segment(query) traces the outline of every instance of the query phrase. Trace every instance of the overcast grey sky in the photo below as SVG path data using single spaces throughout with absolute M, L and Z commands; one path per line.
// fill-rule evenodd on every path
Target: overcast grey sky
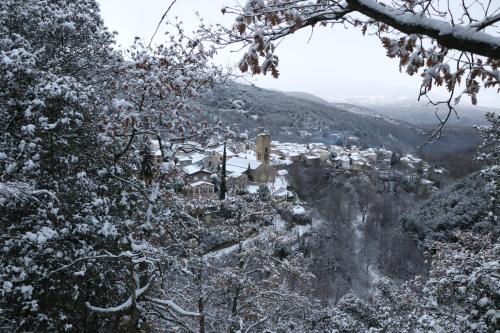
M 277 54 L 280 58 L 279 70 L 281 74 L 278 80 L 268 76 L 257 76 L 249 79 L 258 86 L 286 91 L 304 91 L 331 101 L 347 101 L 355 103 L 367 103 L 374 102 L 381 103 L 399 100 L 416 101 L 420 83 L 419 77 L 411 77 L 399 72 L 397 60 L 386 57 L 378 39 L 371 36 L 362 36 L 360 30 L 351 28 L 347 30 L 339 26 L 334 28 L 316 28 L 309 43 L 310 30 L 302 30 L 291 36 L 278 46 Z M 172 0 L 98 0 L 101 5 L 102 17 L 110 30 L 116 30 L 119 34 L 117 40 L 124 48 L 131 44 L 136 35 L 149 41 L 163 13 L 170 4 Z M 235 16 L 222 15 L 221 8 L 225 5 L 233 5 L 236 0 L 177 0 L 169 15 L 170 19 L 177 15 L 184 23 L 187 31 L 193 30 L 198 22 L 195 15 L 196 10 L 207 22 L 220 23 L 230 26 Z M 479 105 L 500 107 L 500 96 L 490 89 L 481 93 L 479 97 Z M 220 53 L 216 60 L 219 64 L 236 65 L 243 51 L 238 53 L 227 50 Z M 162 43 L 163 35 L 160 31 L 155 38 L 155 43 Z

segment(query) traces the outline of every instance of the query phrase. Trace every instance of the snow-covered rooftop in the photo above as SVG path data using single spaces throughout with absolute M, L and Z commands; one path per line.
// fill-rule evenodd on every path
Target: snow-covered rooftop
M 246 150 L 248 151 L 238 153 L 236 156 L 239 157 L 251 160 L 257 160 L 255 151 L 250 150 Z
M 182 168 L 182 169 L 186 174 L 191 175 L 197 172 L 201 171 L 201 167 L 194 165 L 189 165 Z
M 217 147 L 212 149 L 207 149 L 207 151 L 212 151 L 220 154 L 223 155 L 224 148 L 223 145 L 221 145 Z M 226 156 L 229 157 L 235 156 L 235 153 L 230 149 L 226 147 Z
M 186 174 L 191 175 L 195 174 L 195 173 L 203 171 L 203 172 L 210 173 L 209 171 L 205 170 L 204 171 L 202 167 L 195 165 L 189 165 L 182 168 L 182 169 Z
M 350 160 L 349 157 L 350 156 L 344 155 L 340 155 L 336 157 L 335 160 L 338 161 L 348 161 Z
M 196 181 L 198 182 L 191 183 L 190 186 L 193 187 L 197 187 L 203 185 L 207 185 L 214 186 L 214 184 L 204 181 Z
M 196 153 L 191 155 L 190 156 L 193 163 L 196 163 L 203 160 L 206 156 L 206 155 L 200 153 Z
M 247 159 L 239 157 L 233 157 L 227 161 L 226 164 L 226 168 L 229 166 L 239 167 L 240 168 L 244 168 L 246 171 L 250 165 L 250 169 L 254 170 L 258 168 L 262 163 L 262 162 L 254 160 Z

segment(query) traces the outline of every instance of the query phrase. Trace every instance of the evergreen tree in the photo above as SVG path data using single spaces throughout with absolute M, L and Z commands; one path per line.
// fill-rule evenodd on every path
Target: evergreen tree
M 261 184 L 258 189 L 257 192 L 257 194 L 261 200 L 268 200 L 271 193 L 267 185 L 265 184 Z
M 219 198 L 220 200 L 224 200 L 225 198 L 227 189 L 226 188 L 226 143 L 224 140 L 223 149 L 222 169 L 221 172 L 221 181 L 219 194 Z
M 393 152 L 391 156 L 390 164 L 391 168 L 393 168 L 399 164 L 400 162 L 400 157 L 397 153 Z
M 252 175 L 251 172 L 250 162 L 247 169 L 247 173 L 248 179 L 249 181 L 253 181 L 254 180 Z

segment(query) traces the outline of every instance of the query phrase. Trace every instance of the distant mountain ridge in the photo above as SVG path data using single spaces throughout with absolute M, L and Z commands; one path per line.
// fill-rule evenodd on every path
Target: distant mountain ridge
M 436 116 L 436 107 L 422 103 L 405 101 L 398 104 L 389 104 L 374 106 L 370 107 L 379 114 L 417 125 L 427 125 L 434 124 L 439 120 Z M 486 119 L 483 115 L 487 112 L 493 112 L 500 113 L 500 109 L 490 108 L 477 106 L 457 105 L 456 107 L 457 115 L 453 112 L 449 119 L 449 124 L 452 125 L 471 126 L 477 124 L 486 124 Z M 443 120 L 448 111 L 448 107 L 442 106 L 439 109 L 438 114 Z
M 427 103 L 410 100 L 403 100 L 392 103 L 387 103 L 367 104 L 361 102 L 357 104 L 336 102 L 331 102 L 310 93 L 292 91 L 294 92 L 283 92 L 284 94 L 344 109 L 356 113 L 369 114 L 392 118 L 393 119 L 407 122 L 413 125 L 432 125 L 437 123 L 438 119 L 435 113 L 436 107 Z M 460 104 L 455 106 L 458 115 L 452 114 L 449 120 L 450 125 L 471 126 L 475 124 L 484 124 L 486 121 L 484 115 L 487 112 L 493 112 L 500 113 L 500 108 L 495 108 Z M 449 109 L 445 106 L 441 106 L 439 110 L 438 114 L 442 119 Z
M 411 151 L 425 143 L 428 137 L 424 131 L 429 129 L 413 125 L 406 122 L 388 117 L 368 108 L 347 103 L 331 103 L 316 96 L 305 93 L 286 93 L 264 89 L 251 85 L 247 85 L 232 82 L 219 86 L 207 93 L 200 99 L 202 110 L 206 111 L 204 116 L 212 121 L 222 121 L 229 124 L 238 123 L 241 131 L 248 131 L 252 136 L 258 127 L 263 127 L 269 130 L 275 140 L 294 142 L 323 142 L 327 144 L 346 144 L 350 143 L 375 147 L 382 146 L 395 150 Z M 476 146 L 479 141 L 478 134 L 471 128 L 460 127 L 453 130 L 450 126 L 450 131 L 445 131 L 442 142 L 425 149 L 446 149 L 448 152 Z
M 309 93 L 303 92 L 281 92 L 289 96 L 295 97 L 327 105 L 328 106 L 334 107 L 354 113 L 363 114 L 379 117 L 381 117 L 381 114 L 379 114 L 373 110 L 367 107 L 348 103 L 334 102 L 330 102 L 315 95 Z

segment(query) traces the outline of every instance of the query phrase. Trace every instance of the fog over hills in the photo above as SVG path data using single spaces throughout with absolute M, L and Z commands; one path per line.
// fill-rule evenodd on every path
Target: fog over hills
M 416 112 L 413 108 L 373 108 L 347 103 L 332 103 L 311 94 L 300 92 L 282 92 L 264 89 L 251 85 L 245 85 L 232 82 L 217 87 L 201 99 L 202 109 L 206 110 L 211 120 L 221 120 L 227 123 L 239 123 L 241 131 L 248 131 L 252 136 L 258 127 L 263 127 L 269 130 L 275 140 L 295 142 L 320 142 L 343 145 L 350 143 L 375 147 L 382 146 L 395 150 L 414 151 L 428 140 L 427 133 L 435 122 L 425 115 L 421 117 L 422 121 L 412 121 Z M 479 137 L 472 127 L 472 121 L 465 126 L 461 123 L 447 126 L 439 143 L 425 146 L 424 150 L 454 152 L 472 149 L 479 143 Z
M 415 125 L 434 125 L 438 120 L 436 113 L 442 118 L 446 116 L 448 109 L 445 105 L 438 108 L 424 101 L 420 102 L 416 100 L 402 99 L 391 102 L 382 102 L 376 103 L 361 99 L 348 103 L 332 102 L 311 94 L 303 92 L 283 92 L 288 95 L 327 105 L 343 108 L 349 108 L 350 105 L 354 110 L 359 109 L 359 112 L 370 114 L 383 116 L 402 121 Z M 484 114 L 487 112 L 500 112 L 498 108 L 468 105 L 465 102 L 455 106 L 457 114 L 452 114 L 449 120 L 449 125 L 470 126 L 477 124 L 485 124 L 485 119 Z
M 400 103 L 376 105 L 370 106 L 376 112 L 383 115 L 418 125 L 422 124 L 427 125 L 437 123 L 436 111 L 436 107 L 423 103 L 403 101 L 398 102 Z M 486 112 L 493 111 L 499 113 L 500 109 L 490 108 L 477 106 L 459 105 L 456 108 L 457 114 L 450 115 L 449 124 L 452 125 L 471 126 L 475 124 L 484 124 L 486 121 L 484 116 Z M 441 107 L 437 110 L 437 114 L 441 119 L 446 116 L 448 109 L 445 107 Z

